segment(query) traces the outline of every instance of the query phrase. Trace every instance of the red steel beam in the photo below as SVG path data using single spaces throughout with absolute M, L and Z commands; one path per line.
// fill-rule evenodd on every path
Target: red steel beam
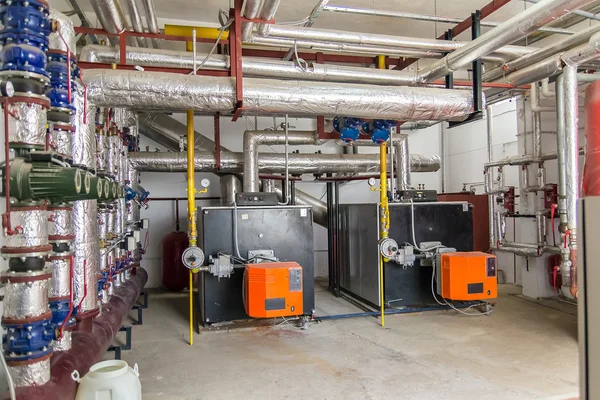
M 502 7 L 510 2 L 510 0 L 493 0 L 480 9 L 481 15 L 481 19 L 485 18 Z M 455 37 L 461 33 L 469 29 L 472 25 L 471 15 L 464 20 L 452 28 L 453 37 Z M 406 68 L 419 59 L 416 58 L 406 58 L 393 69 L 397 69 L 401 70 Z M 444 40 L 445 38 L 444 34 L 443 34 L 436 39 L 440 40 Z

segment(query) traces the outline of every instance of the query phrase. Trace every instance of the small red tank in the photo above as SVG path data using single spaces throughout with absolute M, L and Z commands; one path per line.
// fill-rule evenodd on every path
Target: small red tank
M 169 291 L 181 291 L 189 286 L 189 270 L 183 265 L 182 258 L 183 251 L 189 246 L 188 235 L 184 232 L 177 231 L 167 234 L 162 241 L 162 283 Z

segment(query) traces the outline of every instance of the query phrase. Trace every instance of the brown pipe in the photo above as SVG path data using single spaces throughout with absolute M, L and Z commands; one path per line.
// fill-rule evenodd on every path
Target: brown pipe
M 111 344 L 146 283 L 148 278 L 147 272 L 141 268 L 136 268 L 132 273 L 131 279 L 117 288 L 107 304 L 103 306 L 102 315 L 91 321 L 90 329 L 74 331 L 72 335 L 72 348 L 68 351 L 54 353 L 51 360 L 51 378 L 49 382 L 41 386 L 33 386 L 18 388 L 16 392 L 18 400 L 63 400 L 74 399 L 76 395 L 77 384 L 70 376 L 75 369 L 83 376 L 87 373 L 91 366 L 100 360 Z

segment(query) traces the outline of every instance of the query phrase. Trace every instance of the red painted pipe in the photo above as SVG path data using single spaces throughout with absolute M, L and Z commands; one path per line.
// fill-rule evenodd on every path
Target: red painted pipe
M 75 399 L 77 387 L 77 383 L 70 376 L 75 369 L 83 376 L 88 372 L 89 368 L 100 360 L 114 339 L 119 329 L 131 310 L 148 279 L 148 274 L 143 268 L 136 268 L 132 273 L 131 279 L 117 288 L 107 304 L 102 307 L 102 314 L 91 321 L 91 326 L 85 330 L 77 330 L 72 333 L 72 348 L 68 351 L 54 353 L 51 360 L 51 380 L 44 385 L 19 388 L 16 392 L 18 400 L 62 400 Z

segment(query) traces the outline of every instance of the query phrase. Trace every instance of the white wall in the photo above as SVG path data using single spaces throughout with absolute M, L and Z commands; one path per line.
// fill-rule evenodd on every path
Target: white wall
M 141 217 L 150 219 L 149 246 L 142 262 L 149 274 L 148 287 L 157 287 L 161 285 L 161 240 L 167 234 L 175 230 L 175 208 L 172 202 L 151 202 L 148 210 L 142 210 Z M 149 197 L 186 197 L 186 173 L 158 173 L 142 172 L 141 177 L 141 185 L 151 193 Z M 221 117 L 221 144 L 233 151 L 243 151 L 243 132 L 248 129 L 265 129 L 274 127 L 273 118 L 257 118 L 259 126 L 255 127 L 255 118 L 241 118 L 236 122 L 232 122 L 230 117 Z M 411 152 L 416 153 L 440 155 L 440 124 L 426 129 L 409 133 L 409 146 Z M 379 194 L 370 190 L 368 184 L 362 181 L 343 183 L 340 192 L 340 201 L 347 203 L 378 202 Z M 325 228 L 315 224 L 314 229 L 315 276 L 326 276 L 328 268 L 327 263 L 327 232 Z M 312 175 L 305 175 L 302 182 L 297 183 L 297 188 L 325 201 L 325 184 L 313 181 Z M 412 173 L 413 185 L 421 183 L 432 189 L 441 190 L 441 172 Z M 327 154 L 342 153 L 342 147 L 331 142 L 321 146 L 290 146 L 290 151 L 296 150 L 309 154 L 319 150 Z M 196 116 L 195 121 L 195 130 L 214 140 L 213 117 Z M 196 183 L 198 187 L 202 178 L 209 178 L 211 182 L 208 193 L 197 197 L 207 196 L 211 197 L 220 196 L 219 178 L 215 175 L 196 173 Z M 316 130 L 315 119 L 290 118 L 289 123 L 296 130 Z M 187 201 L 179 201 L 179 216 L 181 231 L 187 231 Z M 150 151 L 166 151 L 159 145 L 142 135 L 140 146 L 143 151 L 148 145 Z M 284 153 L 284 146 L 262 146 L 260 152 Z M 378 153 L 378 147 L 361 147 L 359 153 Z M 174 114 L 174 118 L 185 124 L 185 114 Z M 276 118 L 276 125 L 283 123 L 283 118 Z

